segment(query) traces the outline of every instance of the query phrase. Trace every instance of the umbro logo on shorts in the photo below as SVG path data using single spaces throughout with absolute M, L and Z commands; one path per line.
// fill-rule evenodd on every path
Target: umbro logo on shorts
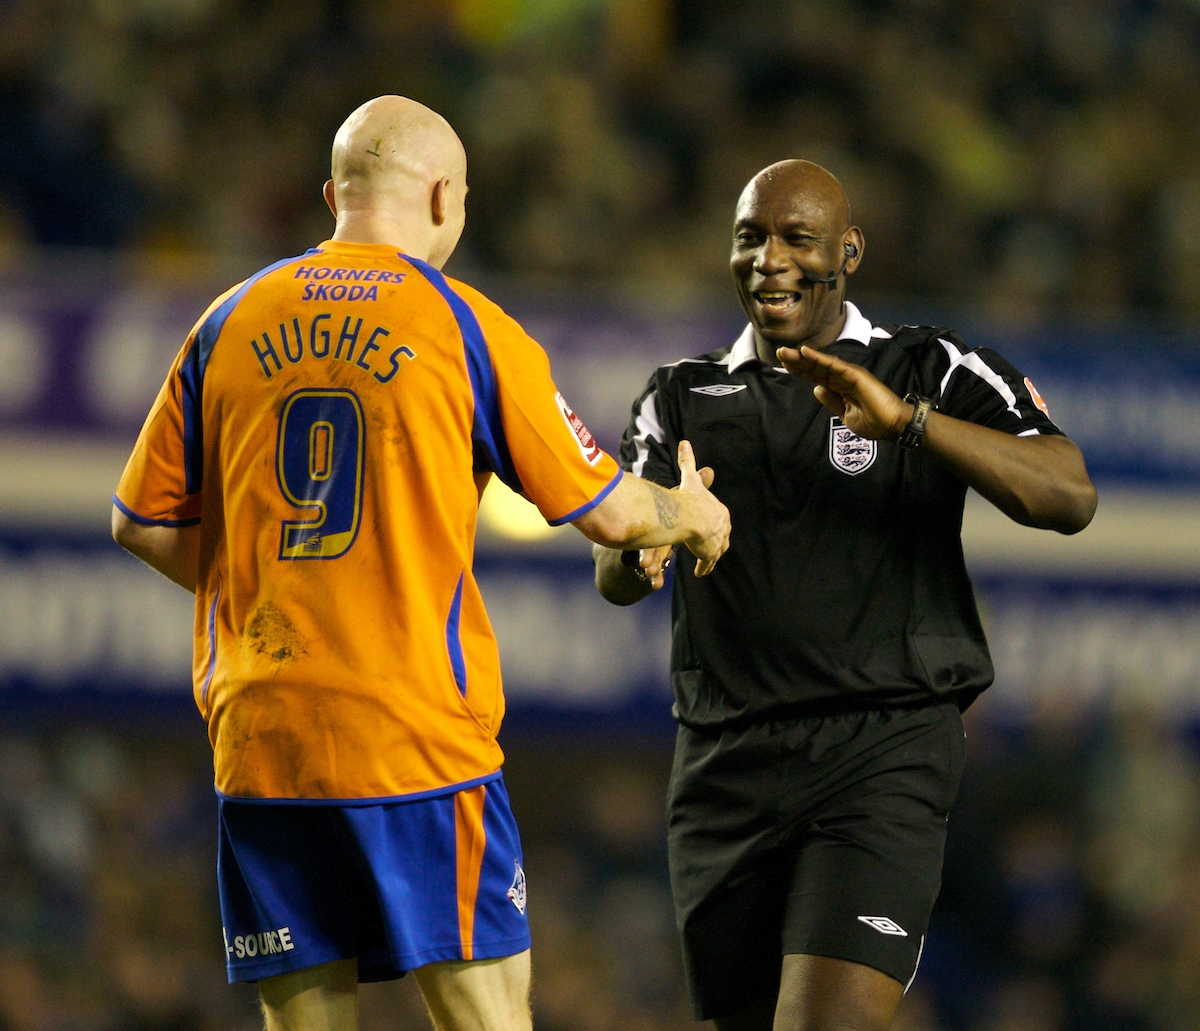
M 714 384 L 705 386 L 691 388 L 691 392 L 713 397 L 722 397 L 746 389 L 746 384 L 731 385 L 729 384 Z
M 857 919 L 883 934 L 898 936 L 907 936 L 908 932 L 890 918 L 877 916 L 858 916 Z

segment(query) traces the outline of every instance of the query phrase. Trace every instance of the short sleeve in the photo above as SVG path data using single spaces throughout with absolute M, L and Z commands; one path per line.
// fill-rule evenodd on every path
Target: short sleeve
M 173 364 L 148 414 L 113 498 L 114 502 L 128 517 L 141 524 L 174 527 L 191 525 L 200 522 L 200 492 L 188 493 L 187 486 L 182 367 L 194 345 L 194 337 L 189 337 Z
M 596 506 L 615 487 L 623 472 L 613 459 L 603 450 L 553 382 L 549 360 L 543 349 L 518 324 L 480 294 L 456 282 L 455 289 L 468 301 L 480 324 L 495 377 L 496 396 L 507 455 L 523 495 L 533 502 L 552 526 L 575 520 Z
M 660 411 L 662 405 L 657 372 L 633 404 L 630 422 L 622 438 L 619 454 L 622 467 L 633 474 L 656 483 L 668 489 L 679 484 L 679 473 L 675 459 L 676 443 L 670 436 Z
M 983 348 L 966 350 L 956 338 L 939 337 L 938 342 L 946 351 L 951 362 L 941 381 L 938 412 L 1017 436 L 1062 435 L 1061 431 L 1050 418 L 1047 406 L 1031 381 L 996 352 Z

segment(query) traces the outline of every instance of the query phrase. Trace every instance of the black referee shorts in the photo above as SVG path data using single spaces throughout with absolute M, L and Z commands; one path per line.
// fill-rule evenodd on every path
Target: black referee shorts
M 828 716 L 771 721 L 709 735 L 682 726 L 679 730 L 669 796 L 669 854 L 672 886 L 692 1008 L 697 1020 L 729 1015 L 778 988 L 783 954 L 810 954 L 853 961 L 878 969 L 907 987 L 915 976 L 931 911 L 939 891 L 948 812 L 957 794 L 965 757 L 963 724 L 956 703 L 919 708 L 860 711 Z

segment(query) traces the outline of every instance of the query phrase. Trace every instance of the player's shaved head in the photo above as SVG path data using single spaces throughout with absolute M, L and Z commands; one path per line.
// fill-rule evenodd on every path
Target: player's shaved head
M 781 204 L 803 213 L 815 222 L 819 221 L 830 233 L 841 234 L 852 225 L 849 201 L 841 184 L 827 169 L 810 161 L 799 159 L 788 159 L 770 165 L 755 175 L 743 190 L 737 206 L 738 217 L 747 209 L 757 206 L 777 207 Z
M 333 142 L 330 180 L 326 185 L 326 198 L 339 223 L 335 238 L 397 243 L 414 256 L 423 256 L 439 267 L 448 257 L 461 234 L 466 190 L 466 155 L 461 141 L 446 119 L 423 104 L 405 97 L 390 95 L 373 98 L 356 109 L 340 127 Z
M 391 95 L 376 98 L 363 104 L 348 117 L 335 136 L 332 152 L 332 178 L 339 197 L 351 203 L 358 198 L 420 192 L 443 178 L 460 179 L 466 176 L 465 151 L 455 131 L 443 117 L 422 104 L 407 98 Z

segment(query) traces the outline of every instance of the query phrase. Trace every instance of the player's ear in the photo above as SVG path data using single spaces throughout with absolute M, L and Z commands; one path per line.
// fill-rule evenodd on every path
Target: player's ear
M 434 185 L 431 201 L 431 211 L 432 221 L 435 226 L 440 226 L 446 221 L 448 210 L 448 201 L 447 194 L 450 184 L 449 178 L 443 177 Z
M 333 179 L 328 179 L 324 185 L 323 190 L 323 196 L 328 207 L 336 220 L 338 213 Z

